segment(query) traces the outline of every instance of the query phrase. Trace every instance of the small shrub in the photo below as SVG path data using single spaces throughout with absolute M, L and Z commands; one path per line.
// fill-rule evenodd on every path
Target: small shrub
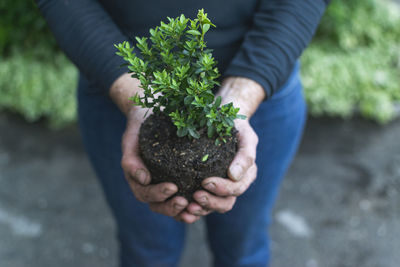
M 139 50 L 141 58 L 137 57 L 129 43 L 125 42 L 117 45 L 118 50 L 117 54 L 123 57 L 128 63 L 129 70 L 133 73 L 132 77 L 139 79 L 144 90 L 144 96 L 137 95 L 132 99 L 135 105 L 145 108 L 152 108 L 155 114 L 163 113 L 170 117 L 177 128 L 177 136 L 182 137 L 187 136 L 195 138 L 201 137 L 199 132 L 206 127 L 208 137 L 212 139 L 215 135 L 224 141 L 224 136 L 230 136 L 236 117 L 244 118 L 237 114 L 240 108 L 235 108 L 232 103 L 221 105 L 221 96 L 214 99 L 213 88 L 220 84 L 215 80 L 220 76 L 210 49 L 206 49 L 206 44 L 203 37 L 209 29 L 214 26 L 201 9 L 195 19 L 188 19 L 183 15 L 175 19 L 168 18 L 168 23 L 161 22 L 160 26 L 150 29 L 150 38 L 142 37 L 136 37 L 136 46 Z M 150 40 L 150 47 L 147 41 Z

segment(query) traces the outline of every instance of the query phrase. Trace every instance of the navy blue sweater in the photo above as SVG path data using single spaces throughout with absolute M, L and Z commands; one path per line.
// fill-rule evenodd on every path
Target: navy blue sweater
M 148 29 L 159 25 L 161 19 L 165 21 L 167 16 L 176 17 L 183 13 L 187 17 L 194 18 L 198 10 L 203 8 L 217 28 L 212 30 L 206 35 L 207 47 L 214 49 L 214 56 L 218 62 L 218 66 L 223 76 L 240 76 L 249 78 L 261 84 L 265 90 L 268 97 L 281 87 L 289 76 L 296 61 L 311 39 L 329 0 L 201 0 L 177 0 L 173 1 L 159 0 L 146 0 L 142 1 L 122 0 L 37 0 L 39 7 L 51 28 L 60 46 L 85 77 L 101 91 L 107 92 L 114 81 L 127 70 L 118 67 L 124 63 L 120 57 L 115 55 L 116 50 L 113 44 L 128 40 L 133 40 L 134 36 L 149 36 Z

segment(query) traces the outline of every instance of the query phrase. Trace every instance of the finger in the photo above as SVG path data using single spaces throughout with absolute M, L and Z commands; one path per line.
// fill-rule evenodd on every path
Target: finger
M 258 142 L 258 138 L 256 134 L 250 125 L 247 121 L 237 122 L 238 135 L 237 133 L 238 139 L 238 151 L 230 166 L 228 170 L 228 175 L 231 179 L 236 181 L 240 180 L 251 166 L 255 163 L 256 153 L 256 149 Z
M 133 123 L 128 123 L 127 128 L 123 136 L 122 141 L 122 156 L 121 165 L 127 176 L 127 178 L 132 179 L 137 182 L 143 185 L 149 184 L 151 179 L 150 174 L 142 160 L 139 155 L 139 147 L 138 140 L 140 125 Z
M 175 217 L 176 220 L 184 222 L 190 224 L 195 222 L 199 220 L 202 217 L 194 215 L 189 213 L 185 211 L 179 214 L 179 215 Z
M 124 134 L 122 141 L 122 152 L 123 150 L 122 156 L 121 165 L 123 169 L 127 174 L 129 178 L 134 180 L 139 183 L 144 185 L 150 183 L 150 176 L 149 172 L 146 167 L 139 155 L 138 134 L 135 129 L 131 130 L 127 130 Z
M 210 210 L 216 211 L 220 213 L 224 213 L 231 210 L 233 207 L 236 201 L 236 197 L 232 196 L 224 197 L 215 196 L 211 194 L 204 191 L 197 191 L 193 196 L 196 201 L 204 208 Z
M 129 182 L 130 186 L 134 194 L 137 199 L 138 200 L 142 202 L 163 202 L 177 192 L 178 190 L 177 186 L 175 184 L 166 182 L 152 185 L 148 185 L 144 186 L 132 180 L 130 181 Z
M 192 202 L 192 203 L 189 204 L 186 209 L 188 213 L 190 213 L 194 215 L 201 216 L 205 216 L 211 213 L 213 211 L 204 208 L 197 203 Z
M 155 212 L 168 216 L 172 217 L 176 216 L 181 212 L 188 206 L 188 202 L 185 198 L 178 196 L 166 202 L 159 202 L 149 203 L 149 206 L 152 211 Z
M 241 180 L 237 181 L 233 181 L 229 179 L 214 177 L 206 178 L 202 183 L 203 188 L 216 195 L 221 197 L 232 196 L 238 196 L 244 193 L 254 181 L 257 175 L 257 167 L 254 163 L 248 170 Z

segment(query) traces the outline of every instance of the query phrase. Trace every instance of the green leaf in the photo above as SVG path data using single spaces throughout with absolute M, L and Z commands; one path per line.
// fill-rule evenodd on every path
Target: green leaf
M 247 118 L 247 116 L 240 114 L 239 114 L 235 116 L 239 119 L 242 119 L 243 120 Z
M 209 138 L 212 138 L 214 136 L 215 132 L 215 128 L 211 125 L 209 127 L 208 125 L 207 134 Z
M 184 103 L 185 105 L 189 105 L 193 102 L 194 98 L 192 95 L 189 95 L 184 98 Z
M 198 139 L 200 138 L 200 134 L 196 130 L 192 128 L 188 128 L 189 133 L 193 138 Z
M 226 117 L 225 120 L 229 127 L 233 127 L 234 125 L 234 123 L 232 119 L 228 117 Z
M 215 145 L 218 146 L 221 144 L 220 140 L 218 137 L 215 141 Z
M 207 120 L 208 119 L 204 118 L 200 120 L 200 127 L 204 127 L 207 121 Z
M 203 156 L 202 159 L 203 162 L 207 161 L 207 160 L 209 156 L 209 154 L 207 154 Z
M 199 31 L 195 30 L 189 30 L 186 32 L 192 35 L 200 36 L 201 34 Z
M 185 21 L 185 17 L 182 13 L 180 17 L 180 22 L 183 24 Z
M 137 92 L 135 95 L 129 98 L 129 100 L 131 100 L 134 106 L 135 105 L 140 105 L 141 103 L 140 98 Z
M 220 97 L 222 96 L 218 96 L 215 101 L 214 103 L 214 107 L 217 108 L 221 105 L 222 98 Z
M 204 35 L 210 28 L 210 24 L 204 24 L 202 28 L 203 32 Z
M 179 137 L 183 137 L 187 135 L 188 133 L 188 128 L 179 128 L 177 131 L 177 136 Z

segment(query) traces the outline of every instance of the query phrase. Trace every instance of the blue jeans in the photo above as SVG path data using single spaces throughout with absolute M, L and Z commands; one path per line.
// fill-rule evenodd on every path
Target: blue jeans
M 205 217 L 209 244 L 214 257 L 214 267 L 264 267 L 268 265 L 269 257 L 269 248 L 268 227 L 271 220 L 271 211 L 278 192 L 281 181 L 296 152 L 302 133 L 306 116 L 306 108 L 302 94 L 302 87 L 299 77 L 299 67 L 297 64 L 286 84 L 272 98 L 262 103 L 251 119 L 251 123 L 259 137 L 256 162 L 258 167 L 258 175 L 256 180 L 244 194 L 240 196 L 232 210 L 224 214 L 213 213 Z M 107 95 L 94 93 L 89 83 L 81 76 L 78 89 L 79 122 L 84 145 L 98 177 L 117 223 L 120 248 L 120 263 L 122 267 L 149 267 L 176 266 L 182 251 L 186 225 L 169 217 L 149 211 L 148 205 L 136 200 L 124 178 L 120 164 L 121 158 L 121 139 L 126 123 L 124 116 Z

